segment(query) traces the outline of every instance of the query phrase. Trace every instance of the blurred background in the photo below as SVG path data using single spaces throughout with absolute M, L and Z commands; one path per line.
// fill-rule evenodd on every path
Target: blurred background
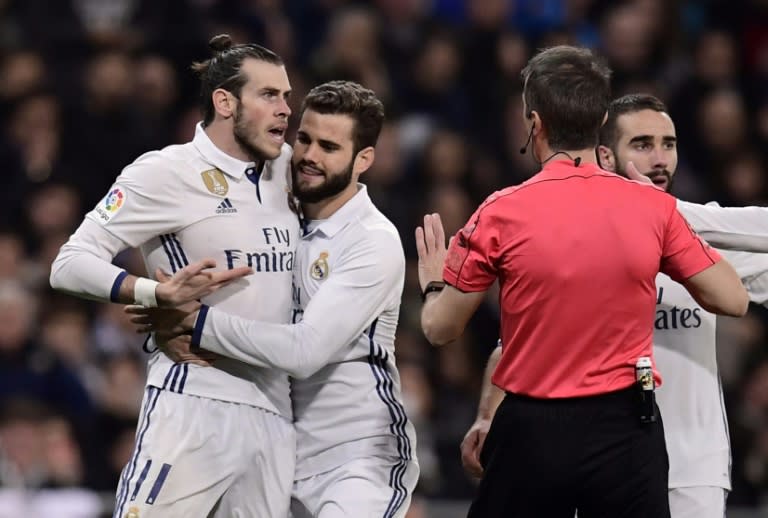
M 647 91 L 666 100 L 677 126 L 680 154 L 676 195 L 693 202 L 717 201 L 724 205 L 767 204 L 768 188 L 765 171 L 768 136 L 768 0 L 371 0 L 0 0 L 0 212 L 0 517 L 109 517 L 118 476 L 131 452 L 144 379 L 143 337 L 134 334 L 119 305 L 89 303 L 54 293 L 47 284 L 50 263 L 60 247 L 125 166 L 145 151 L 190 140 L 197 120 L 197 83 L 188 65 L 208 56 L 207 40 L 216 33 L 228 32 L 236 42 L 258 42 L 285 58 L 293 89 L 294 115 L 306 90 L 325 79 L 352 79 L 374 89 L 385 102 L 389 117 L 380 139 L 375 166 L 363 177 L 376 204 L 399 226 L 410 262 L 397 345 L 407 411 L 417 427 L 422 475 L 409 518 L 462 516 L 476 486 L 461 471 L 458 444 L 474 419 L 482 369 L 497 337 L 498 319 L 494 296 L 481 308 L 464 337 L 450 347 L 432 350 L 421 335 L 413 231 L 424 212 L 439 211 L 450 234 L 462 226 L 478 203 L 496 189 L 525 180 L 538 169 L 530 156 L 517 153 L 527 134 L 522 122 L 519 72 L 536 48 L 565 43 L 593 47 L 614 69 L 614 94 Z M 720 321 L 719 352 L 733 447 L 733 491 L 729 499 L 729 517 L 768 516 L 768 313 L 754 306 L 745 318 Z M 116 259 L 132 273 L 143 274 L 143 263 L 133 250 Z

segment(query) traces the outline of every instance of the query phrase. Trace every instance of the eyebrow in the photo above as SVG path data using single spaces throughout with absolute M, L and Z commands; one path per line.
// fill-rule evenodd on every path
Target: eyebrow
M 322 147 L 335 150 L 341 149 L 341 145 L 333 141 L 328 140 L 324 139 L 317 139 L 317 141 Z M 307 131 L 297 130 L 297 136 L 311 140 L 310 136 L 305 132 Z
M 279 88 L 267 86 L 268 87 L 263 87 L 259 89 L 260 94 L 261 93 L 272 93 L 277 94 L 281 93 Z M 289 97 L 292 91 L 290 90 L 286 90 L 283 94 L 285 98 Z
M 630 144 L 637 142 L 651 142 L 655 138 L 651 135 L 638 135 L 629 140 Z M 668 135 L 662 137 L 662 142 L 676 142 L 678 137 L 674 136 Z

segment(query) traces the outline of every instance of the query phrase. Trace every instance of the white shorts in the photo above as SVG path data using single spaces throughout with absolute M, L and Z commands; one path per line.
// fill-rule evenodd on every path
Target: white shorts
M 292 518 L 403 518 L 408 510 L 412 494 L 418 480 L 419 470 L 417 462 L 397 459 L 377 457 L 368 457 L 350 461 L 335 469 L 294 482 L 291 503 Z
M 692 487 L 674 488 L 669 490 L 669 498 L 671 518 L 724 518 L 726 506 L 727 490 L 721 487 L 709 486 Z
M 295 462 L 295 434 L 292 424 L 281 416 L 257 407 L 172 392 L 149 386 L 146 390 L 140 418 L 137 426 L 134 452 L 127 466 L 123 470 L 117 491 L 114 518 L 171 518 L 222 517 L 275 518 L 287 516 Z

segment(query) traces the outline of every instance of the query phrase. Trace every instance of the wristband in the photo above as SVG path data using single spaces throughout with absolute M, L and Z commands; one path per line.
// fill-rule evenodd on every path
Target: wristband
M 134 299 L 136 304 L 146 307 L 157 307 L 158 305 L 156 297 L 156 287 L 159 283 L 153 280 L 141 277 L 136 279 L 134 287 Z
M 443 281 L 429 281 L 426 286 L 422 292 L 421 295 L 422 302 L 425 302 L 428 294 L 432 292 L 437 292 L 442 291 L 445 287 L 446 283 Z

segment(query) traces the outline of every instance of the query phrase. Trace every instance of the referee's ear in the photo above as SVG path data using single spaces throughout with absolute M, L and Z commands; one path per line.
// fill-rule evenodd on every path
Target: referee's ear
M 600 144 L 597 148 L 597 156 L 599 164 L 601 168 L 607 171 L 617 173 L 616 164 L 616 158 L 614 152 L 608 147 Z

